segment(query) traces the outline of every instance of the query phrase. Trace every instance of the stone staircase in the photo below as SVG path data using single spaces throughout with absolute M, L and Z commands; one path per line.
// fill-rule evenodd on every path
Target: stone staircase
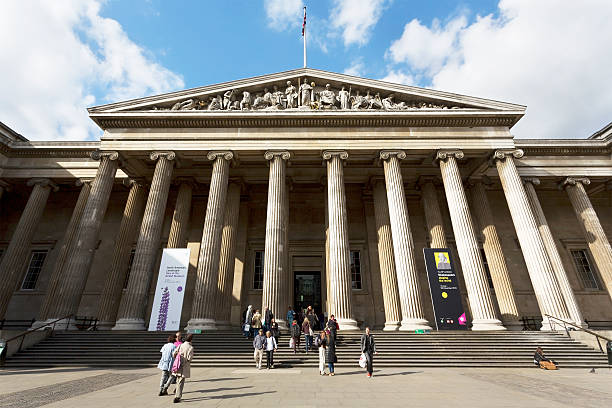
M 592 368 L 608 367 L 606 355 L 560 333 L 528 332 L 460 332 L 438 331 L 427 334 L 376 331 L 375 336 L 379 354 L 375 359 L 375 367 L 533 367 L 532 358 L 536 346 L 542 347 L 546 355 L 556 360 L 561 367 Z M 96 332 L 59 332 L 34 346 L 7 359 L 5 368 L 28 368 L 62 366 L 75 366 L 129 368 L 156 366 L 160 356 L 159 351 L 169 333 L 165 333 L 100 331 Z M 251 341 L 244 338 L 239 332 L 221 331 L 194 335 L 195 358 L 191 366 L 202 367 L 250 367 L 254 366 Z M 276 367 L 315 367 L 319 363 L 316 350 L 306 355 L 303 350 L 295 355 L 288 347 L 288 335 L 281 336 L 279 351 L 275 355 Z M 338 335 L 339 342 L 337 346 L 338 366 L 358 367 L 360 333 L 343 333 Z

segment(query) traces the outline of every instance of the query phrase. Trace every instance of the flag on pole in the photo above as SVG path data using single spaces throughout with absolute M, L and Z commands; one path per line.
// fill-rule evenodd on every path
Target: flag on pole
M 304 7 L 304 14 L 302 30 L 302 36 L 306 35 L 305 34 L 306 20 L 306 7 Z

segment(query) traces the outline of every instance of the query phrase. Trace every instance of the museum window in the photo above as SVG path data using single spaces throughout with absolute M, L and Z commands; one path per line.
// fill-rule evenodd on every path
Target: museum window
M 135 255 L 135 249 L 132 249 L 130 253 L 129 261 L 128 263 L 128 267 L 126 275 L 123 286 L 124 289 L 128 289 L 127 288 L 129 282 L 129 279 L 131 272 L 132 267 Z
M 493 289 L 494 288 L 491 274 L 489 266 L 484 249 L 480 247 L 480 252 L 486 275 L 489 287 L 489 288 Z
M 360 251 L 350 251 L 350 263 L 351 277 L 352 289 L 357 290 L 362 289 L 361 264 Z
M 579 278 L 582 286 L 585 289 L 601 290 L 601 284 L 592 265 L 589 254 L 586 249 L 576 249 L 571 251 L 572 258 Z
M 46 250 L 35 250 L 31 252 L 30 259 L 26 273 L 23 281 L 21 286 L 21 290 L 34 290 L 41 271 L 48 251 Z
M 264 251 L 254 251 L 254 266 L 253 285 L 253 289 L 263 289 L 264 262 Z

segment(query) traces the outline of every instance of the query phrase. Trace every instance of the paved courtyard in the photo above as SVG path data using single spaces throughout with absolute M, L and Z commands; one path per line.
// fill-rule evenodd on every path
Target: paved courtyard
M 334 377 L 320 377 L 315 369 L 277 369 L 268 371 L 245 368 L 192 368 L 193 377 L 186 384 L 182 404 L 187 406 L 240 407 L 268 406 L 275 407 L 312 407 L 316 406 L 361 407 L 459 407 L 612 407 L 612 369 L 600 369 L 593 373 L 583 369 L 570 369 L 548 372 L 535 369 L 427 369 L 378 369 L 372 379 L 368 379 L 363 371 L 357 367 L 355 369 L 341 368 Z M 163 407 L 172 404 L 172 396 L 158 397 L 159 371 L 155 369 L 123 370 L 98 370 L 78 368 L 0 371 L 0 407 L 89 407 Z

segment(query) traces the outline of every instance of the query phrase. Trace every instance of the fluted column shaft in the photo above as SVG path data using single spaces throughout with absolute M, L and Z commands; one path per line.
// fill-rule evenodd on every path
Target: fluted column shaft
M 352 301 L 352 291 L 350 261 L 350 249 L 348 237 L 348 224 L 343 169 L 343 160 L 348 159 L 348 153 L 341 151 L 324 151 L 323 158 L 327 163 L 328 208 L 329 224 L 329 293 L 329 315 L 334 314 L 341 330 L 358 330 L 357 323 L 353 316 Z
M 401 151 L 382 151 L 379 156 L 383 161 L 393 245 L 394 255 L 402 317 L 400 330 L 431 329 L 424 316 L 414 252 L 414 244 L 409 221 L 409 217 L 399 160 L 406 157 L 405 152 Z
M 57 298 L 57 291 L 64 265 L 66 261 L 68 254 L 78 230 L 85 206 L 87 202 L 91 189 L 91 180 L 78 180 L 76 185 L 81 185 L 81 190 L 78 197 L 65 233 L 52 274 L 51 274 L 43 302 L 39 312 L 38 321 L 35 326 L 39 325 L 38 323 L 44 322 L 48 317 L 49 310 L 52 308 L 52 304 Z
M 513 159 L 523 157 L 523 152 L 519 150 L 506 151 L 499 150 L 493 155 L 520 245 L 543 319 L 542 330 L 550 330 L 547 314 L 563 319 L 569 319 L 569 315 L 566 307 L 543 241 L 535 221 L 525 190 Z
M 383 294 L 383 298 L 385 313 L 385 323 L 384 330 L 389 331 L 394 331 L 399 329 L 401 318 L 401 310 L 393 248 L 393 244 L 385 184 L 383 180 L 378 180 L 374 182 L 373 190 L 374 208 L 377 233 L 377 242 Z
M 583 317 L 570 284 L 553 236 L 536 192 L 535 185 L 539 185 L 540 181 L 537 179 L 524 179 L 524 185 L 533 214 L 552 266 L 563 298 L 569 314 L 573 323 L 580 326 L 586 327 Z
M 472 316 L 472 330 L 504 330 L 505 328 L 498 318 L 490 291 L 475 232 L 456 158 L 463 158 L 463 151 L 438 151 L 437 155 L 444 185 L 450 216 L 467 292 Z
M 17 286 L 29 253 L 32 239 L 44 211 L 50 192 L 54 185 L 49 179 L 33 179 L 28 184 L 34 186 L 11 239 L 9 245 L 4 254 L 0 263 L 0 318 L 4 318 L 14 290 Z
M 189 224 L 189 220 L 191 209 L 193 186 L 191 182 L 182 182 L 180 185 L 177 197 L 167 244 L 167 248 L 183 248 L 186 244 L 186 240 Z
M 584 188 L 584 184 L 590 184 L 590 180 L 583 178 L 568 178 L 564 181 L 563 185 L 567 193 L 594 260 L 601 275 L 609 295 L 612 300 L 612 248 L 589 198 Z
M 97 246 L 101 227 L 111 194 L 118 165 L 119 156 L 117 152 L 95 152 L 92 157 L 100 160 L 98 171 L 92 185 L 90 193 L 82 215 L 77 234 L 69 251 L 59 283 L 57 300 L 49 311 L 48 319 L 60 318 L 70 314 L 76 314 Z
M 438 201 L 438 197 L 435 185 L 432 181 L 426 181 L 421 185 L 423 205 L 428 234 L 430 239 L 430 248 L 446 248 L 448 247 L 443 226 L 443 221 Z
M 118 234 L 115 239 L 115 244 L 111 262 L 106 277 L 99 303 L 97 317 L 99 321 L 98 325 L 101 329 L 105 329 L 113 327 L 115 323 L 129 266 L 129 260 L 133 243 L 136 240 L 143 215 L 147 194 L 147 188 L 143 183 L 132 180 L 130 182 L 131 187 L 128 196 Z
M 286 239 L 286 232 L 287 224 L 285 207 L 286 183 L 286 162 L 290 157 L 289 152 L 276 152 L 270 151 L 265 154 L 265 159 L 269 161 L 269 178 L 265 244 L 262 301 L 262 309 L 269 308 L 273 313 L 280 328 L 286 327 L 285 310 L 285 267 L 287 246 Z
M 212 152 L 208 154 L 208 160 L 214 160 L 201 244 L 194 293 L 191 318 L 188 322 L 187 329 L 205 329 L 212 330 L 216 329 L 215 319 L 217 306 L 215 303 L 218 298 L 218 275 L 223 223 L 223 216 L 226 204 L 230 161 L 234 157 L 232 152 Z
M 240 204 L 240 196 L 241 186 L 237 183 L 230 183 L 228 188 L 227 197 L 224 215 L 220 254 L 218 278 L 218 291 L 219 297 L 217 310 L 216 323 L 219 327 L 230 327 L 231 309 L 236 247 L 236 241 L 238 225 Z
M 499 238 L 497 233 L 484 184 L 480 181 L 476 181 L 474 185 L 470 188 L 473 208 L 480 227 L 483 239 L 483 248 L 488 264 L 503 324 L 509 328 L 515 328 L 520 327 L 519 314 L 514 290 L 511 281 Z
M 148 295 L 154 274 L 154 267 L 159 251 L 161 235 L 169 191 L 176 157 L 174 152 L 152 152 L 150 157 L 156 164 L 143 217 L 141 224 L 127 288 L 122 297 L 117 320 L 113 330 L 145 330 L 145 323 L 146 308 L 148 301 Z

